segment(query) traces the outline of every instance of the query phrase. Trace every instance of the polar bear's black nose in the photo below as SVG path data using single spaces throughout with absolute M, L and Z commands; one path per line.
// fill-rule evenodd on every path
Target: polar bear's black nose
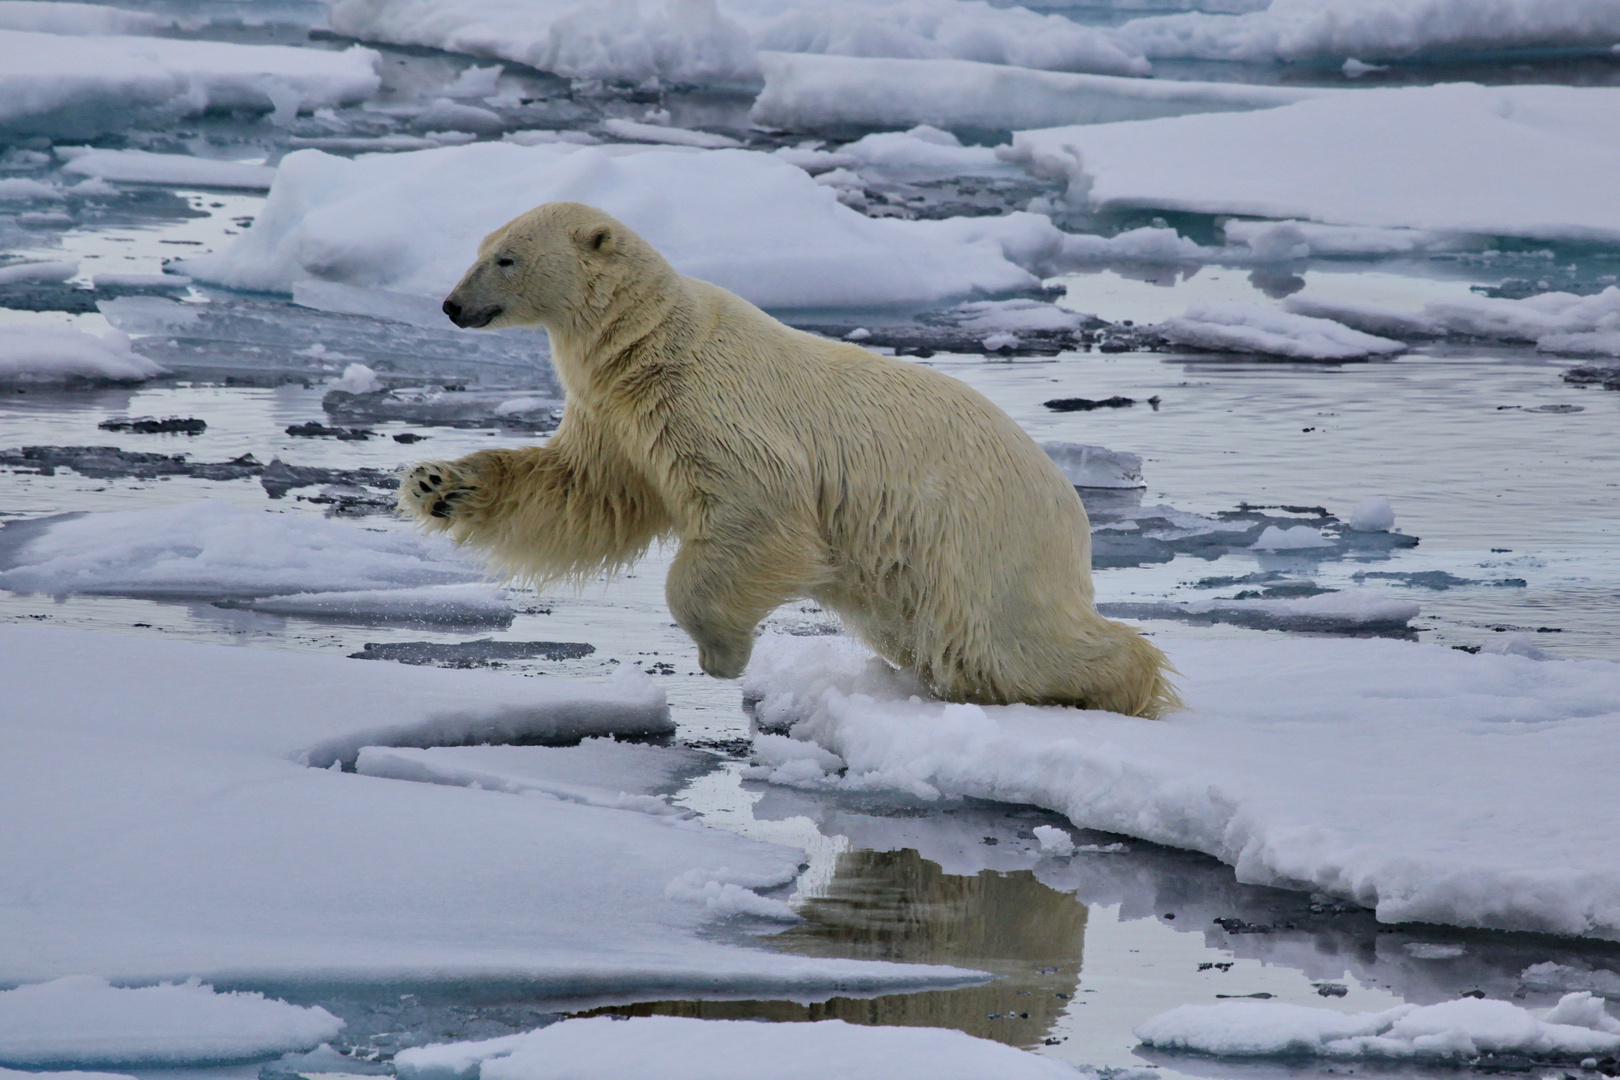
M 462 325 L 462 310 L 461 305 L 452 300 L 448 299 L 443 302 L 442 309 L 452 322 L 459 326 Z

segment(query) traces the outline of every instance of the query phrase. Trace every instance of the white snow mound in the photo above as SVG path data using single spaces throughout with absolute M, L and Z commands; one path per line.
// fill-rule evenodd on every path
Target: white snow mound
M 134 988 L 117 988 L 95 976 L 71 976 L 0 992 L 0 1063 L 39 1067 L 63 1063 L 94 1066 L 168 1066 L 250 1059 L 270 1054 L 311 1049 L 334 1036 L 346 1025 L 323 1008 L 297 1006 L 253 992 L 220 993 L 196 980 Z

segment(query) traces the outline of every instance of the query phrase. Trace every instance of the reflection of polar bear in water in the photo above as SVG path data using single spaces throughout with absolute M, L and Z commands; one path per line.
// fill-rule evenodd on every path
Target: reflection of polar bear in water
M 789 598 L 810 597 L 839 614 L 851 630 L 892 663 L 912 670 L 942 699 L 1063 704 L 1155 717 L 1177 705 L 1163 654 L 1129 626 L 1101 618 L 1092 607 L 1088 519 L 1074 489 L 1035 443 L 1005 414 L 960 381 L 924 367 L 790 329 L 719 287 L 679 275 L 641 238 L 607 214 L 579 204 L 554 202 L 530 211 L 484 239 L 476 261 L 443 307 L 464 328 L 544 324 L 568 402 L 561 425 L 545 447 L 485 451 L 415 467 L 401 488 L 401 508 L 483 553 L 498 571 L 535 581 L 583 578 L 630 564 L 658 537 L 673 536 L 681 543 L 667 579 L 667 600 L 677 623 L 695 639 L 704 671 L 726 679 L 744 672 L 758 621 Z

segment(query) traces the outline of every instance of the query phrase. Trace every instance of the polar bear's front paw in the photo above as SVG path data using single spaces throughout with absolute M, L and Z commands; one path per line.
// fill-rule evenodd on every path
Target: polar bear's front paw
M 399 506 L 402 511 L 419 519 L 431 519 L 446 523 L 456 515 L 458 508 L 479 489 L 475 476 L 463 467 L 445 462 L 429 462 L 416 466 L 407 473 L 401 482 Z

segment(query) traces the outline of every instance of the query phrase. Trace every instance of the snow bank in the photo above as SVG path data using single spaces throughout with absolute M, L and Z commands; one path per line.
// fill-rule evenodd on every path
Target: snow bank
M 1620 88 L 1450 85 L 1353 91 L 1254 112 L 1067 127 L 1015 133 L 1010 154 L 1040 174 L 1069 178 L 1071 199 L 1098 209 L 1144 207 L 1205 213 L 1305 219 L 1332 224 L 1407 228 L 1438 232 L 1584 241 L 1620 240 L 1620 191 L 1604 180 L 1620 171 Z
M 1134 1029 L 1137 1037 L 1151 1047 L 1227 1057 L 1298 1056 L 1466 1061 L 1484 1053 L 1515 1054 L 1538 1058 L 1570 1059 L 1611 1052 L 1620 1047 L 1620 1022 L 1608 1016 L 1601 1000 L 1588 993 L 1568 994 L 1543 1017 L 1505 1001 L 1465 998 L 1424 1006 L 1405 1004 L 1382 1012 L 1354 1013 L 1274 1002 L 1231 1001 L 1208 1005 L 1183 1005 L 1151 1018 Z
M 447 1043 L 403 1050 L 394 1059 L 399 1080 L 537 1080 L 564 1075 L 573 1080 L 819 1080 L 835 1076 L 843 1080 L 1072 1080 L 1087 1075 L 1064 1063 L 946 1028 L 855 1025 L 836 1020 L 803 1023 L 707 1020 L 660 1016 L 623 1018 L 605 1016 L 569 1020 L 531 1032 L 478 1042 Z
M 882 0 L 878 3 L 771 0 L 677 0 L 621 3 L 605 8 L 571 0 L 339 0 L 329 15 L 334 31 L 365 40 L 417 45 L 510 60 L 573 78 L 638 82 L 652 78 L 692 84 L 758 83 L 757 49 L 893 58 L 955 58 L 1036 68 L 1143 76 L 1150 68 L 1133 47 L 1121 45 L 1112 33 L 1018 7 L 996 7 L 978 0 Z
M 34 382 L 51 383 L 80 380 L 106 382 L 142 381 L 165 373 L 165 368 L 133 351 L 126 336 L 115 330 L 98 337 L 66 327 L 19 325 L 0 327 L 0 383 Z
M 1091 124 L 1222 111 L 1270 108 L 1343 91 L 1129 78 L 1109 75 L 1084 75 L 949 59 L 870 59 L 865 57 L 764 53 L 759 58 L 766 82 L 749 115 L 755 124 L 793 129 L 839 126 L 896 127 L 915 124 L 996 130 L 1014 130 L 1069 124 Z
M 617 157 L 593 146 L 481 144 L 350 160 L 307 149 L 289 154 L 281 164 L 267 203 L 250 230 L 222 253 L 185 260 L 187 274 L 228 287 L 286 292 L 313 278 L 439 298 L 455 284 L 485 234 L 544 201 L 577 200 L 601 207 L 638 231 L 684 273 L 714 282 L 766 307 L 901 305 L 1030 287 L 1038 281 L 1024 266 L 1060 246 L 1062 234 L 1045 219 L 1028 214 L 945 222 L 872 220 L 838 203 L 836 194 L 774 155 L 738 150 L 695 152 L 655 149 Z
M 94 4 L 37 0 L 0 0 L 0 29 L 71 35 L 109 35 L 150 34 L 173 25 L 172 21 L 149 14 Z
M 1271 307 L 1232 301 L 1192 305 L 1183 315 L 1166 320 L 1157 329 L 1172 343 L 1203 349 L 1315 360 L 1348 360 L 1390 355 L 1407 349 L 1403 343 L 1354 330 L 1331 320 L 1287 313 Z
M 1151 57 L 1260 62 L 1350 58 L 1367 61 L 1446 53 L 1585 46 L 1606 49 L 1620 38 L 1620 10 L 1606 0 L 1351 0 L 1273 0 L 1266 10 L 1235 14 L 1188 13 L 1131 20 L 1118 29 L 1119 40 Z
M 70 976 L 47 983 L 24 986 L 0 993 L 0 1063 L 38 1068 L 65 1063 L 82 1066 L 154 1066 L 213 1063 L 310 1049 L 335 1036 L 345 1023 L 322 1008 L 297 1006 L 252 992 L 220 993 L 196 980 L 136 988 L 117 988 L 95 976 Z
M 975 981 L 962 970 L 795 957 L 717 943 L 698 934 L 718 916 L 703 904 L 666 894 L 670 883 L 693 875 L 755 887 L 791 882 L 802 854 L 676 818 L 457 786 L 383 779 L 318 766 L 354 760 L 359 748 L 672 731 L 661 690 L 634 671 L 600 683 L 361 663 L 333 657 L 29 627 L 0 627 L 0 680 L 8 689 L 0 720 L 0 820 L 30 822 L 28 829 L 0 829 L 0 882 L 27 882 L 27 897 L 9 900 L 0 927 L 0 982 L 17 985 L 91 971 L 118 984 L 189 978 L 245 984 L 440 984 L 492 978 L 519 981 L 533 998 L 579 998 L 605 993 L 682 996 L 713 990 L 775 996 Z
M 1059 465 L 1066 479 L 1077 488 L 1135 489 L 1146 487 L 1142 475 L 1142 460 L 1139 455 L 1111 450 L 1103 447 L 1063 442 L 1041 442 L 1041 447 L 1052 460 Z
M 925 797 L 968 796 L 1044 806 L 1067 815 L 1076 824 L 1204 852 L 1234 866 L 1240 881 L 1316 890 L 1374 908 L 1379 919 L 1620 938 L 1620 871 L 1611 855 L 1620 806 L 1608 793 L 1620 753 L 1620 664 L 1479 655 L 1384 640 L 1182 640 L 1165 642 L 1190 709 L 1159 723 L 1059 708 L 953 706 L 907 698 L 916 691 L 851 645 L 823 639 L 766 638 L 744 683 L 767 727 L 793 724 L 794 737 L 812 740 L 848 764 L 842 786 L 901 789 Z
M 381 84 L 375 68 L 380 54 L 358 46 L 339 53 L 321 49 L 130 36 L 77 36 L 0 29 L 0 131 L 78 138 L 127 129 L 132 122 L 151 122 L 198 114 L 207 109 L 286 110 L 351 105 L 371 97 Z
M 478 581 L 484 572 L 457 555 L 450 543 L 405 532 L 380 533 L 344 522 L 299 514 L 249 510 L 210 500 L 165 509 L 64 515 L 46 525 L 39 521 L 13 523 L 0 532 L 0 588 L 60 595 L 77 593 L 185 597 L 260 596 L 299 592 L 343 591 Z M 26 527 L 29 537 L 19 546 L 7 542 L 6 531 Z
M 508 626 L 515 614 L 502 589 L 481 583 L 475 584 L 296 593 L 222 602 L 218 606 L 257 611 L 269 614 L 310 618 L 332 618 L 370 622 L 397 622 L 415 625 Z
M 268 189 L 276 172 L 274 168 L 260 164 L 200 158 L 188 155 L 154 153 L 136 150 L 96 150 L 88 148 L 57 147 L 57 154 L 70 158 L 63 168 L 65 172 L 114 181 L 229 188 Z

